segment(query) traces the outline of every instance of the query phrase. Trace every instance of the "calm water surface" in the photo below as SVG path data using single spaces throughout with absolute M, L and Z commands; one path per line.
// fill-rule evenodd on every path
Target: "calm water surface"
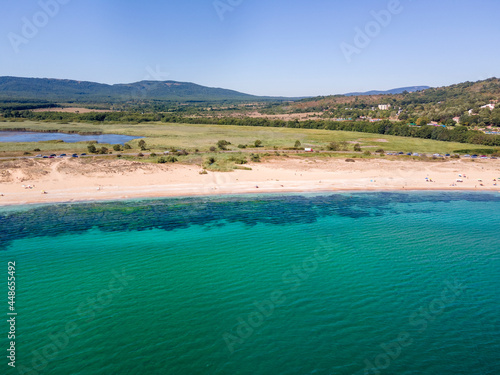
M 8 208 L 0 209 L 0 259 L 5 277 L 8 260 L 17 262 L 17 364 L 40 374 L 254 374 L 445 374 L 462 375 L 500 374 L 500 193 L 370 193 L 168 199 Z M 2 373 L 17 374 L 6 367 L 2 362 Z M 5 332 L 0 340 L 8 348 Z

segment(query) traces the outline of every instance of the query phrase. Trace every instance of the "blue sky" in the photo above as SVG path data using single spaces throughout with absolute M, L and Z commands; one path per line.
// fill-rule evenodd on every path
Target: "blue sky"
M 148 79 L 187 81 L 209 86 L 227 88 L 258 95 L 311 96 L 419 85 L 439 86 L 500 76 L 500 2 L 496 0 L 341 0 L 162 0 L 141 2 L 128 0 L 0 0 L 0 75 L 61 78 L 111 83 L 125 83 Z M 358 29 L 366 36 L 361 38 Z

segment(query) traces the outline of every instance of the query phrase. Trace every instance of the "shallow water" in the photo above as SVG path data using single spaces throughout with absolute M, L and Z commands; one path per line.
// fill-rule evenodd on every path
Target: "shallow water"
M 139 137 L 114 134 L 90 135 L 69 134 L 63 133 L 52 133 L 30 132 L 0 131 L 0 142 L 35 142 L 57 140 L 61 140 L 67 143 L 72 143 L 90 141 L 97 141 L 98 143 L 113 144 L 123 144 L 134 139 L 143 138 Z
M 450 374 L 500 374 L 500 274 L 500 194 L 423 192 L 415 193 L 359 193 L 171 199 L 59 205 L 0 209 L 0 264 L 16 260 L 18 320 L 17 363 L 45 374 Z

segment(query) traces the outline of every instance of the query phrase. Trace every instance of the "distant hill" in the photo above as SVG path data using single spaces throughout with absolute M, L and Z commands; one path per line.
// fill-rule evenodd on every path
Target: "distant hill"
M 18 99 L 29 100 L 41 100 L 63 102 L 119 102 L 149 100 L 174 101 L 221 101 L 225 100 L 236 101 L 247 101 L 272 98 L 255 96 L 227 89 L 206 87 L 192 83 L 171 81 L 143 81 L 134 83 L 109 85 L 92 82 L 59 79 L 6 77 L 0 77 L 0 100 L 14 100 Z
M 406 87 L 393 89 L 384 91 L 380 91 L 374 90 L 366 92 L 356 92 L 344 94 L 344 96 L 362 96 L 377 95 L 396 94 L 400 94 L 406 91 L 407 92 L 413 92 L 425 90 L 430 88 L 430 86 L 412 86 L 410 87 Z

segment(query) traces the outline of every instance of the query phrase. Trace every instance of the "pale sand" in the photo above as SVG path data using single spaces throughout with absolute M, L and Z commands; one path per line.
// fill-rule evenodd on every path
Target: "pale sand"
M 252 171 L 238 170 L 228 173 L 210 172 L 206 175 L 199 174 L 201 168 L 197 166 L 146 164 L 121 160 L 85 160 L 81 159 L 23 160 L 0 164 L 0 205 L 102 200 L 112 200 L 134 198 L 232 194 L 282 192 L 322 192 L 352 190 L 376 191 L 389 190 L 449 190 L 500 191 L 493 180 L 500 178 L 500 160 L 458 160 L 442 162 L 375 160 L 358 160 L 354 163 L 348 163 L 343 159 L 322 159 L 314 160 L 290 158 L 280 158 L 265 162 L 248 164 Z M 456 182 L 464 173 L 463 182 Z M 25 188 L 29 185 L 34 185 L 33 189 Z M 434 182 L 426 182 L 427 177 Z

